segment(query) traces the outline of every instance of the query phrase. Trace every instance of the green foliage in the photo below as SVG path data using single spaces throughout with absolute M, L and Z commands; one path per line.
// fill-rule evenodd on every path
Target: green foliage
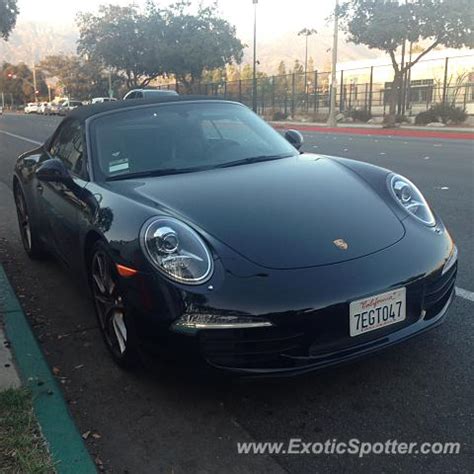
M 342 4 L 338 13 L 341 18 L 344 29 L 348 35 L 350 41 L 356 44 L 363 44 L 372 49 L 379 49 L 389 54 L 394 71 L 394 82 L 390 102 L 390 116 L 394 117 L 400 88 L 396 87 L 400 82 L 404 72 L 412 67 L 429 52 L 438 46 L 442 46 L 454 48 L 474 47 L 472 0 L 418 0 L 414 2 L 407 2 L 396 0 L 345 0 Z M 408 62 L 403 66 L 399 64 L 396 55 L 397 50 L 401 47 L 405 40 L 424 46 L 409 64 Z
M 398 123 L 409 123 L 409 120 L 407 116 L 402 114 L 397 114 L 395 118 L 395 122 Z
M 278 74 L 279 76 L 283 76 L 287 74 L 286 65 L 284 61 L 283 60 L 279 63 L 278 70 Z
M 18 104 L 35 100 L 33 81 L 33 74 L 30 68 L 23 63 L 15 65 L 5 62 L 0 67 L 0 89 L 4 94 L 4 98 L 6 103 Z M 41 72 L 37 70 L 36 76 L 37 82 L 37 89 L 39 93 L 39 97 L 47 96 L 47 87 Z
M 298 59 L 296 59 L 294 65 L 292 73 L 299 74 L 305 73 L 304 72 L 304 65 L 300 63 Z
M 272 120 L 275 121 L 282 121 L 287 119 L 287 115 L 283 112 L 281 111 L 275 111 L 272 115 Z
M 363 109 L 353 109 L 349 111 L 349 117 L 350 117 L 354 119 L 354 121 L 363 122 L 368 122 L 372 117 L 371 113 L 367 110 Z
M 464 122 L 467 118 L 467 114 L 463 108 L 452 106 L 454 105 L 436 104 L 426 111 L 419 113 L 415 118 L 415 124 L 424 125 L 434 122 L 441 122 L 445 124 L 449 124 L 453 123 L 456 124 Z
M 39 68 L 49 76 L 57 78 L 59 82 L 58 85 L 64 90 L 64 94 L 74 98 L 83 99 L 108 95 L 108 82 L 101 66 L 96 62 L 90 60 L 88 61 L 74 55 L 70 56 L 62 55 L 47 56 L 39 65 Z
M 471 0 L 419 0 L 415 2 L 400 2 L 396 0 L 346 0 L 341 7 L 341 15 L 345 29 L 349 34 L 349 40 L 357 44 L 363 44 L 371 48 L 379 49 L 389 53 L 395 51 L 406 40 L 417 43 L 427 40 L 432 41 L 420 52 L 421 56 L 438 45 L 455 48 L 468 47 L 474 47 L 472 5 Z
M 159 58 L 159 52 L 161 45 L 162 23 L 157 15 L 151 19 L 140 13 L 136 6 L 121 7 L 114 5 L 101 5 L 97 15 L 90 13 L 80 13 L 77 18 L 80 36 L 78 44 L 78 53 L 84 57 L 101 65 L 119 71 L 125 75 L 129 88 L 145 86 L 154 78 L 164 73 Z
M 19 12 L 17 5 L 17 0 L 0 0 L 0 38 L 7 40 L 16 23 L 16 19 Z
M 44 440 L 40 433 L 34 417 L 30 393 L 23 389 L 9 389 L 0 392 L 0 472 L 5 473 L 50 473 L 55 472 L 55 468 L 48 454 Z
M 196 82 L 200 82 L 205 72 L 223 69 L 226 65 L 241 62 L 244 45 L 237 39 L 235 28 L 215 14 L 215 6 L 199 6 L 196 12 L 189 1 L 180 1 L 166 8 L 161 8 L 149 1 L 143 13 L 134 5 L 122 7 L 112 5 L 100 6 L 98 14 L 84 13 L 78 15 L 78 23 L 80 34 L 78 50 L 79 54 L 125 75 L 128 87 L 144 87 L 157 77 L 164 75 L 174 75 L 190 91 Z
M 148 8 L 148 14 L 150 18 L 158 17 L 164 20 L 163 31 L 163 46 L 162 55 L 164 71 L 168 74 L 174 74 L 185 86 L 188 90 L 192 90 L 195 81 L 200 81 L 205 70 L 212 70 L 221 68 L 228 64 L 240 63 L 242 59 L 244 46 L 236 36 L 236 28 L 215 14 L 215 7 L 199 5 L 197 12 L 191 13 L 191 1 L 181 1 L 164 10 L 158 10 L 149 3 Z

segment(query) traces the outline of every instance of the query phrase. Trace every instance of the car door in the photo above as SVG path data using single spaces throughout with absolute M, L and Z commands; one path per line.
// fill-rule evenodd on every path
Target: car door
M 47 218 L 48 233 L 51 239 L 50 245 L 58 256 L 68 264 L 73 265 L 78 254 L 77 250 L 80 242 L 80 234 L 78 221 L 80 213 L 85 211 L 87 206 L 85 198 L 88 194 L 85 188 L 87 184 L 85 145 L 84 129 L 81 123 L 75 120 L 66 120 L 59 128 L 46 151 L 49 159 L 55 158 L 62 161 L 70 173 L 70 178 L 65 182 L 42 182 L 40 192 L 42 199 L 43 215 Z

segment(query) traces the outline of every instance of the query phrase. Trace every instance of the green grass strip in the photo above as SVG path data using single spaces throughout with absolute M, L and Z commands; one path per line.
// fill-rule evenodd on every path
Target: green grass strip
M 97 472 L 69 411 L 60 388 L 52 374 L 24 313 L 9 282 L 2 266 L 0 264 L 0 310 L 3 314 L 6 331 L 24 386 L 31 392 L 35 414 L 42 433 L 48 445 L 56 470 L 60 474 L 85 474 Z
M 54 466 L 46 448 L 45 442 L 39 431 L 37 422 L 34 416 L 31 395 L 27 389 L 8 389 L 0 392 L 0 472 L 7 473 L 49 474 L 55 470 Z

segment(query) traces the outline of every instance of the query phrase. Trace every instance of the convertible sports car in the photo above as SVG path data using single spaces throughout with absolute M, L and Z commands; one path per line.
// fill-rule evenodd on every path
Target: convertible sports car
M 204 361 L 212 367 L 245 374 L 291 375 L 346 362 L 414 336 L 441 323 L 453 298 L 457 266 L 457 249 L 439 216 L 432 211 L 417 187 L 406 178 L 362 162 L 301 152 L 302 137 L 297 131 L 288 131 L 284 138 L 245 106 L 233 102 L 192 97 L 170 96 L 152 100 L 129 100 L 88 106 L 73 110 L 44 145 L 21 156 L 16 164 L 13 187 L 24 248 L 33 259 L 46 253 L 53 254 L 88 284 L 105 342 L 117 364 L 132 367 L 144 352 Z

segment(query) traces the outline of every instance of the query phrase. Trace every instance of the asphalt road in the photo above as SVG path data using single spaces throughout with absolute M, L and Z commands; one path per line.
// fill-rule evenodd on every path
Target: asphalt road
M 13 135 L 41 142 L 53 131 L 59 120 L 53 117 L 5 115 L 0 119 L 0 259 L 13 283 L 52 367 L 56 367 L 73 414 L 82 432 L 91 430 L 100 434 L 100 438 L 89 437 L 86 441 L 93 456 L 98 456 L 108 471 L 119 473 L 184 472 L 319 472 L 471 472 L 474 464 L 473 430 L 473 365 L 472 345 L 474 300 L 457 297 L 445 324 L 430 333 L 351 365 L 299 378 L 264 381 L 205 379 L 183 370 L 170 370 L 162 366 L 133 375 L 123 372 L 113 365 L 101 341 L 90 304 L 74 280 L 54 261 L 32 262 L 25 257 L 19 239 L 11 194 L 11 173 L 15 157 L 33 144 Z M 458 286 L 469 292 L 474 292 L 473 270 L 474 162 L 472 142 L 457 140 L 398 138 L 315 133 L 305 133 L 305 151 L 355 158 L 389 168 L 412 179 L 443 217 L 459 247 L 460 259 Z M 300 437 L 304 442 L 347 441 L 353 438 L 363 441 L 460 442 L 462 446 L 460 455 L 370 455 L 363 458 L 347 455 L 275 455 L 271 457 L 236 454 L 236 441 L 286 441 Z

